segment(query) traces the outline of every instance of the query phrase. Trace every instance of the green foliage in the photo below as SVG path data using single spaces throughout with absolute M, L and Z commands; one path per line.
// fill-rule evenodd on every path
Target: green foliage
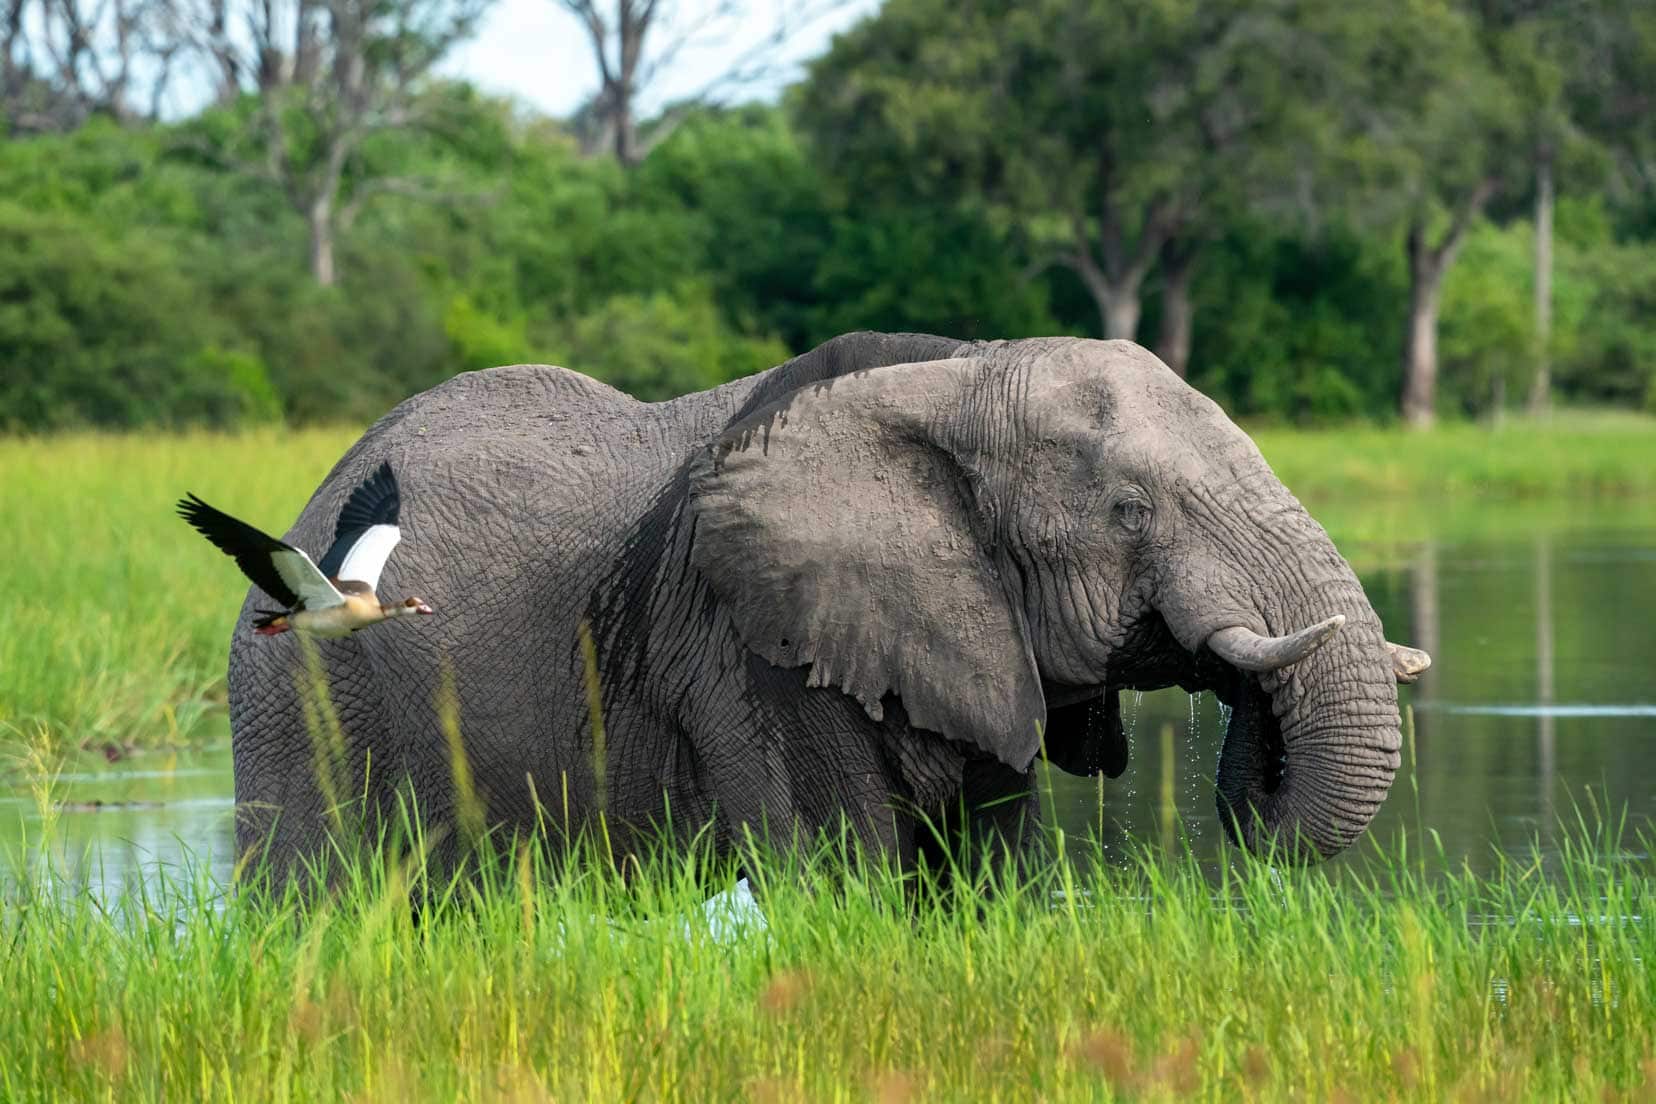
M 199 351 L 181 367 L 181 387 L 171 401 L 171 414 L 178 423 L 224 427 L 279 420 L 282 414 L 281 400 L 262 361 L 254 354 L 210 346 Z
M 1642 243 L 1615 243 L 1597 203 L 1562 204 L 1555 236 L 1554 326 L 1549 350 L 1556 394 L 1572 402 L 1640 407 L 1656 400 L 1656 329 L 1648 321 L 1656 315 L 1656 250 Z M 1503 227 L 1482 223 L 1469 238 L 1461 259 L 1446 281 L 1441 342 L 1446 396 L 1467 414 L 1485 414 L 1500 404 L 1502 395 L 1520 396 L 1528 383 L 1536 355 L 1533 304 L 1533 231 L 1527 221 Z
M 164 238 L 138 230 L 112 240 L 81 222 L 36 214 L 10 204 L 0 206 L 0 363 L 8 366 L 0 381 L 0 429 L 46 429 L 88 425 L 114 426 L 204 424 L 224 426 L 270 418 L 277 413 L 271 386 L 257 358 L 243 352 L 225 352 L 218 343 L 234 337 L 197 310 L 189 283 L 171 264 Z
M 964 339 L 987 340 L 1063 332 L 1046 307 L 1046 288 L 1022 272 L 1015 244 L 980 213 L 957 207 L 914 207 L 870 204 L 835 217 L 831 241 L 820 262 L 815 283 L 819 303 L 813 335 L 818 341 L 838 333 L 861 329 L 939 333 Z
M 530 344 L 525 332 L 526 320 L 522 318 L 502 319 L 479 309 L 465 293 L 458 293 L 451 299 L 443 317 L 444 332 L 453 350 L 457 370 L 479 370 L 518 362 Z
M 556 362 L 581 366 L 587 373 L 648 402 L 664 400 L 689 390 L 703 390 L 774 365 L 788 358 L 787 348 L 773 339 L 743 337 L 729 333 L 710 297 L 691 289 L 676 296 L 660 293 L 648 296 L 619 296 L 567 326 Z
M 830 243 L 833 212 L 819 176 L 777 110 L 746 109 L 697 115 L 685 121 L 634 173 L 635 194 L 640 202 L 676 212 L 696 229 L 692 255 L 684 259 L 688 272 L 701 273 L 731 324 L 776 334 L 798 352 L 822 338 L 822 300 L 817 287 L 817 273 Z M 863 272 L 864 284 L 879 278 Z
M 1194 337 L 1191 383 L 1221 402 L 1234 416 L 1271 416 L 1301 423 L 1341 421 L 1388 409 L 1399 377 L 1401 329 L 1397 322 L 1405 294 L 1399 257 L 1383 243 L 1348 232 L 1327 232 L 1314 242 L 1272 237 L 1266 227 L 1249 225 L 1215 249 L 1193 292 L 1199 315 Z
M 1154 242 L 1164 231 L 1194 253 L 1190 378 L 1237 415 L 1306 423 L 1390 418 L 1399 384 L 1408 281 L 1396 226 L 1417 214 L 1436 236 L 1463 190 L 1495 159 L 1506 182 L 1447 270 L 1440 325 L 1442 407 L 1469 417 L 1523 402 L 1533 361 L 1530 145 L 1557 139 L 1554 391 L 1565 402 L 1656 408 L 1656 200 L 1633 172 L 1649 142 L 1647 119 L 1626 116 L 1627 90 L 1654 24 L 1627 0 L 1599 0 L 1578 20 L 1558 5 L 1395 0 L 1373 5 L 1248 3 L 891 0 L 819 59 L 782 109 L 753 106 L 692 112 L 634 169 L 579 155 L 567 128 L 451 82 L 430 81 L 416 93 L 421 130 L 379 129 L 356 146 L 341 179 L 337 286 L 320 288 L 307 271 L 308 226 L 280 187 L 245 170 L 268 151 L 255 96 L 170 125 L 121 126 L 97 117 L 69 134 L 6 140 L 0 168 L 0 430 L 366 420 L 457 371 L 555 359 L 656 399 L 731 378 L 852 329 L 916 330 L 984 340 L 1050 333 L 1102 336 L 1099 291 L 1077 275 L 1081 245 L 1145 306 L 1139 339 L 1157 334 L 1171 286 Z M 286 132 L 301 159 L 308 117 L 300 111 Z
M 1533 270 L 1534 236 L 1527 224 L 1501 229 L 1483 223 L 1470 234 L 1455 267 L 1445 281 L 1439 339 L 1442 379 L 1440 404 L 1453 404 L 1469 415 L 1499 408 L 1506 394 L 1523 395 L 1537 356 L 1533 306 Z
M 1569 344 L 1562 351 L 1556 371 L 1560 392 L 1585 399 L 1638 406 L 1656 413 L 1656 293 L 1656 249 L 1646 243 L 1627 242 L 1604 246 L 1575 254 L 1564 262 L 1563 274 L 1568 281 L 1574 326 Z

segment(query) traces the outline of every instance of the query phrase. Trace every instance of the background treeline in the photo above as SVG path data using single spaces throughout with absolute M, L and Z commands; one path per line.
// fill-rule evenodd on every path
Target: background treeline
M 483 13 L 473 0 L 127 0 L 0 0 L 0 430 L 363 419 L 457 371 L 528 360 L 566 364 L 654 400 L 769 366 L 845 329 L 916 329 L 978 339 L 1052 333 L 1137 337 L 1237 414 L 1295 421 L 1486 414 L 1550 401 L 1656 407 L 1656 6 L 1639 0 L 1210 0 L 890 0 L 811 63 L 776 106 L 719 107 L 704 97 L 640 118 L 651 52 L 670 62 L 675 44 L 636 0 L 568 0 L 609 62 L 591 102 L 570 120 L 548 119 L 430 73 Z M 213 91 L 189 117 L 160 117 L 167 81 Z

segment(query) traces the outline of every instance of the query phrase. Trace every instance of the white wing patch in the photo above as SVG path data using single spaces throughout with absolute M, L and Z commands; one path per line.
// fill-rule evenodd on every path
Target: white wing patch
M 281 578 L 298 597 L 300 603 L 308 610 L 322 609 L 344 604 L 344 597 L 327 579 L 303 550 L 294 548 L 270 552 L 270 557 L 273 567 Z
M 336 576 L 341 580 L 359 581 L 376 590 L 383 567 L 392 551 L 400 540 L 400 529 L 397 525 L 381 524 L 371 526 L 361 532 L 346 554 Z

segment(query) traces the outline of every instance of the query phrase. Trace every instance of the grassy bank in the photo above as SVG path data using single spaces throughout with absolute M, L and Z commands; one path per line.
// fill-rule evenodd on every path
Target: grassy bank
M 1603 523 L 1603 503 L 1615 502 L 1619 527 L 1656 529 L 1656 418 L 1623 412 L 1565 412 L 1543 421 L 1511 417 L 1499 426 L 1466 423 L 1446 424 L 1424 434 L 1397 427 L 1356 426 L 1310 431 L 1256 428 L 1253 436 L 1278 475 L 1325 527 L 1360 571 L 1375 566 L 1400 547 L 1428 540 L 1494 539 Z
M 0 1095 L 7 1099 L 923 1101 L 940 1100 L 1648 1100 L 1656 1090 L 1656 906 L 1650 841 L 1579 832 L 1555 878 L 1519 862 L 1486 879 L 1423 868 L 1401 854 L 1373 881 L 1238 861 L 1215 883 L 1188 861 L 1145 852 L 1126 867 L 1095 860 L 1045 871 L 1038 884 L 911 909 L 896 878 L 818 862 L 759 877 L 765 924 L 705 909 L 696 863 L 681 859 L 620 883 L 596 872 L 556 877 L 526 852 L 494 881 L 412 921 L 406 871 L 370 870 L 322 906 L 260 905 L 185 876 L 103 906 L 37 872 L 12 889 L 0 920 L 0 982 L 16 1015 L 0 1018 Z
M 172 516 L 172 502 L 187 489 L 274 532 L 285 528 L 356 431 L 314 430 L 291 433 L 122 437 L 81 435 L 35 440 L 0 440 L 0 527 L 11 547 L 0 575 L 0 737 L 43 730 L 63 746 L 111 750 L 208 738 L 223 694 L 225 639 L 246 585 L 233 566 Z M 1631 513 L 1656 525 L 1656 420 L 1631 416 L 1563 416 L 1548 424 L 1513 422 L 1495 432 L 1479 426 L 1452 426 L 1424 435 L 1395 430 L 1261 431 L 1257 439 L 1281 476 L 1342 542 L 1409 540 L 1459 526 L 1528 531 L 1584 496 L 1620 496 Z
M 201 735 L 203 718 L 222 702 L 227 634 L 247 586 L 235 566 L 173 516 L 173 504 L 187 489 L 273 532 L 282 532 L 356 433 L 336 430 L 235 435 L 75 436 L 39 439 L 0 439 L 0 528 L 8 543 L 0 576 L 0 738 L 41 729 L 64 744 L 108 749 L 186 741 Z
M 1464 423 L 1444 425 L 1424 434 L 1399 428 L 1354 427 L 1309 431 L 1258 429 L 1252 434 L 1280 478 L 1307 502 L 1364 501 L 1407 498 L 1443 501 L 1535 498 L 1550 496 L 1622 496 L 1656 493 L 1656 418 L 1629 412 L 1565 412 L 1547 420 L 1509 419 L 1497 426 Z

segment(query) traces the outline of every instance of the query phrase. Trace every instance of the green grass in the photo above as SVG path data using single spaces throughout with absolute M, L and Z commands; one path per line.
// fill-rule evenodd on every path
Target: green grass
M 233 565 L 173 517 L 172 504 L 186 489 L 271 531 L 283 531 L 357 431 L 337 429 L 239 435 L 74 436 L 0 440 L 0 527 L 10 546 L 0 577 L 0 742 L 44 733 L 66 748 L 124 749 L 221 739 L 226 638 L 246 585 Z M 1617 496 L 1627 503 L 1628 523 L 1656 524 L 1656 420 L 1629 415 L 1569 415 L 1546 424 L 1515 421 L 1498 430 L 1455 424 L 1428 434 L 1361 428 L 1305 432 L 1262 430 L 1257 439 L 1278 472 L 1347 549 L 1419 539 L 1448 527 L 1532 530 L 1588 496 Z
M 1648 1100 L 1656 1090 L 1656 936 L 1650 840 L 1582 826 L 1546 878 L 1539 862 L 1504 862 L 1485 879 L 1399 853 L 1368 878 L 1272 868 L 1248 858 L 1213 876 L 1188 859 L 1145 850 L 1123 867 L 1088 853 L 986 897 L 966 892 L 916 907 L 900 878 L 832 854 L 756 866 L 768 929 L 716 930 L 700 902 L 722 873 L 689 856 L 633 868 L 626 883 L 595 861 L 558 875 L 531 849 L 412 918 L 417 870 L 373 861 L 318 904 L 223 893 L 197 871 L 135 889 L 105 905 L 38 865 L 9 889 L 0 922 L 0 986 L 13 1013 L 0 1019 L 0 1096 L 8 1100 L 950 1100 Z
M 1259 428 L 1252 434 L 1276 473 L 1326 528 L 1348 558 L 1361 567 L 1374 565 L 1400 547 L 1430 539 L 1484 539 L 1604 524 L 1603 502 L 1617 502 L 1621 528 L 1656 529 L 1656 418 L 1622 412 L 1565 412 L 1543 421 L 1512 417 L 1499 426 L 1452 422 L 1422 434 L 1397 427 L 1354 426 L 1311 431 Z
M 36 439 L 0 439 L 0 526 L 8 546 L 0 576 L 0 738 L 43 731 L 66 745 L 109 749 L 186 742 L 203 734 L 203 723 L 222 706 L 227 639 L 246 586 L 232 562 L 190 531 L 172 512 L 175 500 L 190 490 L 270 531 L 283 532 L 356 432 L 335 430 L 237 435 L 73 436 Z
M 1252 435 L 1280 478 L 1308 503 L 1332 500 L 1359 502 L 1380 499 L 1519 499 L 1552 496 L 1623 496 L 1656 492 L 1656 417 L 1609 411 L 1562 413 L 1546 421 L 1512 418 L 1495 427 L 1469 423 L 1446 424 L 1424 434 L 1403 429 L 1356 426 L 1312 431 L 1257 429 Z

